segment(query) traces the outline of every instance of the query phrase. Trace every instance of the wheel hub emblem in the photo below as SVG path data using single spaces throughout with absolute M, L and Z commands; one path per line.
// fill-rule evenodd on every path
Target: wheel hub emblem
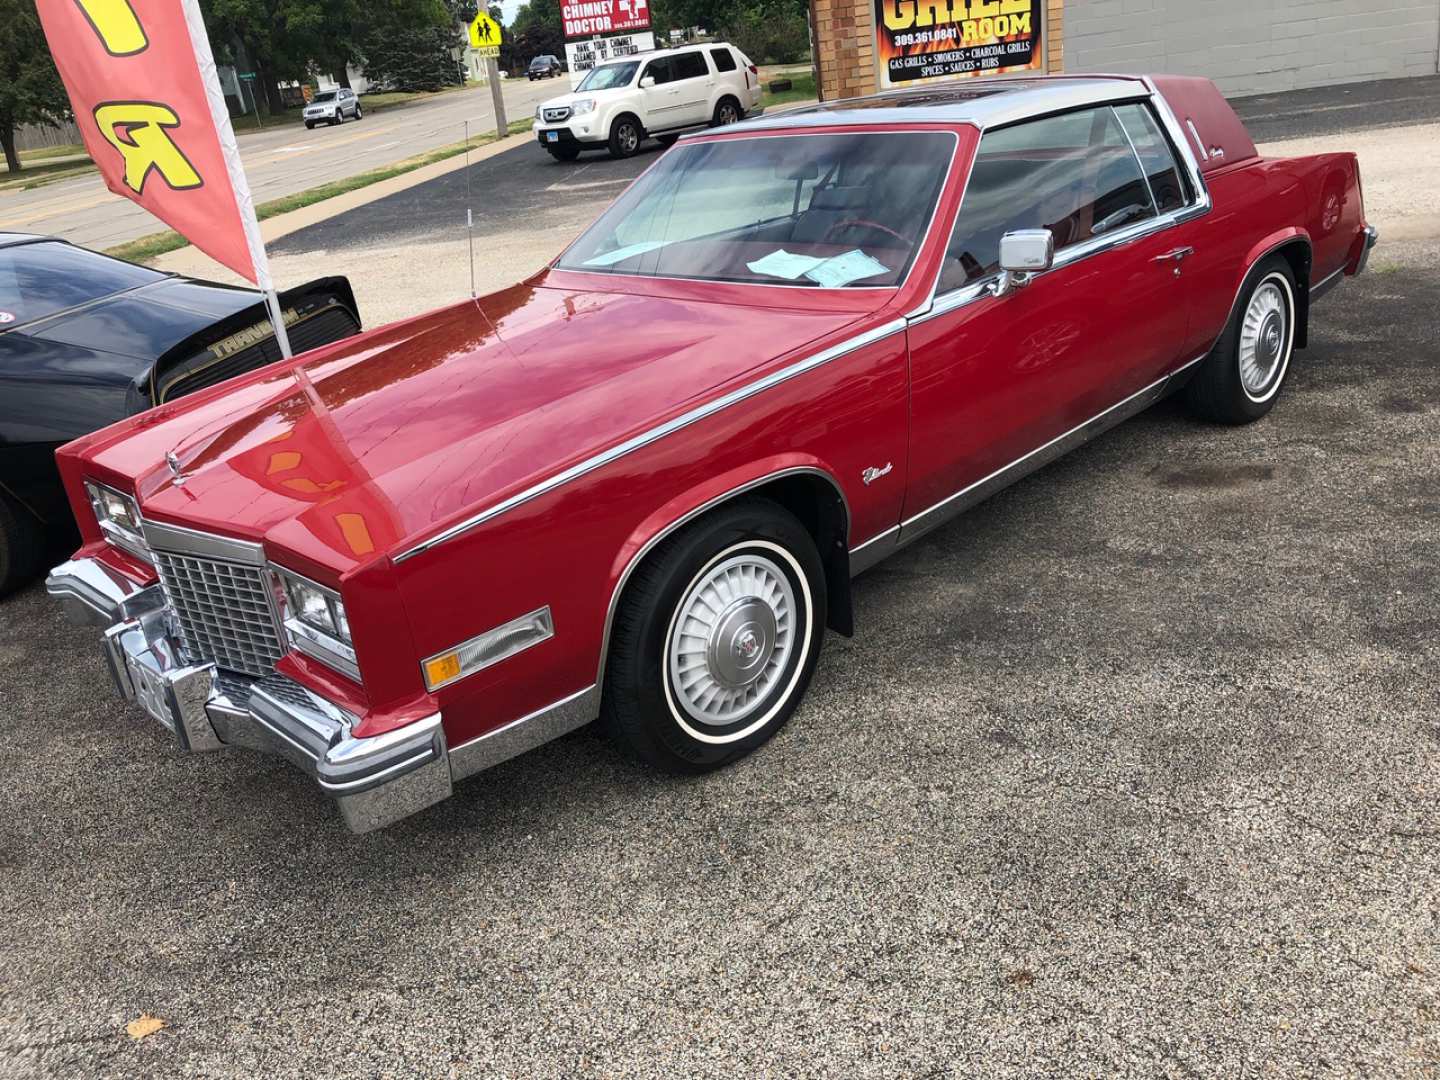
M 737 656 L 743 660 L 751 660 L 756 656 L 760 648 L 758 640 L 754 631 L 746 629 L 736 640 L 734 646 Z

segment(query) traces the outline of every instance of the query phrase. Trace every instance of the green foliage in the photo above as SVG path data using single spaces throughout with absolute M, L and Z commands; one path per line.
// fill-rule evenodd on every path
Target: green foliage
M 461 81 L 459 66 L 451 54 L 460 42 L 447 17 L 444 25 L 399 26 L 383 27 L 368 37 L 364 49 L 364 67 L 368 79 L 392 89 L 403 91 L 432 91 Z
M 29 123 L 57 123 L 69 117 L 70 109 L 68 98 L 51 59 L 34 4 L 29 0 L 0 0 L 0 71 L 0 139 L 9 172 L 19 172 L 21 164 L 15 149 L 15 130 L 19 125 Z
M 507 31 L 501 48 L 500 65 L 515 74 L 522 74 L 536 55 L 554 55 L 564 61 L 565 53 L 559 0 L 530 0 L 518 9 L 515 19 Z

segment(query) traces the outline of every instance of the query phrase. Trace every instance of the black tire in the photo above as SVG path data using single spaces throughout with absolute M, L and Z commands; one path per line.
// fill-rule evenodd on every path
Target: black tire
M 714 511 L 659 543 L 628 581 L 612 630 L 602 702 L 602 722 L 621 747 L 643 762 L 671 773 L 698 774 L 724 766 L 761 746 L 783 726 L 803 698 L 818 661 L 828 611 L 824 570 L 811 536 L 793 515 L 766 499 L 746 499 Z M 769 580 L 772 600 L 742 591 L 717 613 L 696 599 L 711 573 L 737 572 L 743 565 Z M 695 621 L 687 624 L 692 634 L 676 633 L 683 608 L 713 614 L 709 641 L 701 647 Z M 716 714 L 697 718 L 696 687 L 707 679 L 722 689 Z M 683 650 L 703 650 L 707 659 L 682 669 Z M 724 664 L 738 680 L 723 687 L 711 675 Z M 688 690 L 677 681 L 677 673 L 696 675 Z M 728 694 L 736 697 L 731 713 L 724 713 Z
M 547 152 L 557 161 L 564 162 L 574 162 L 578 157 L 581 149 L 575 145 L 562 145 L 560 146 L 546 148 Z
M 305 126 L 307 130 L 313 130 L 315 124 L 310 121 L 305 121 L 304 127 Z
M 717 102 L 711 122 L 711 127 L 725 126 L 739 121 L 743 116 L 743 111 L 737 99 L 727 95 Z
M 357 102 L 354 118 L 357 122 L 363 118 L 363 111 L 360 105 Z
M 29 512 L 5 495 L 0 495 L 0 598 L 33 581 L 42 567 L 46 548 L 46 540 L 43 528 Z
M 629 158 L 634 155 L 645 137 L 645 133 L 638 119 L 630 114 L 621 114 L 612 124 L 608 142 L 610 157 L 617 159 Z
M 657 142 L 663 147 L 667 148 L 673 145 L 679 138 L 679 134 L 663 134 L 654 136 Z
M 1284 383 L 1293 356 L 1297 309 L 1297 286 L 1291 266 L 1282 256 L 1272 256 L 1252 270 L 1230 321 L 1210 354 L 1203 360 L 1185 390 L 1187 405 L 1197 416 L 1218 423 L 1238 425 L 1256 421 L 1271 411 Z M 1273 300 L 1277 306 L 1271 313 L 1250 317 Z M 1275 312 L 1283 312 L 1283 317 L 1277 318 Z

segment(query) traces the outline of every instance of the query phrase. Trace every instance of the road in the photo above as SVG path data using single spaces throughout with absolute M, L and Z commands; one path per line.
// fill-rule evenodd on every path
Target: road
M 239 137 L 239 146 L 256 204 L 462 141 L 464 121 L 470 121 L 472 134 L 495 131 L 489 87 L 479 86 L 367 115 L 362 121 L 307 130 L 298 121 Z M 85 246 L 103 249 L 165 229 L 163 223 L 132 202 L 109 192 L 95 173 L 25 191 L 0 192 L 0 230 L 51 233 Z M 569 91 L 567 78 L 538 81 L 507 80 L 504 84 L 507 116 L 511 121 L 529 116 L 540 101 Z

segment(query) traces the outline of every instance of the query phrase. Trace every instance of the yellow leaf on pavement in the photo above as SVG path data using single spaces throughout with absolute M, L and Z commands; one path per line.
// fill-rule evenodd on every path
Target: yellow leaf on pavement
M 126 1032 L 133 1039 L 138 1041 L 145 1038 L 166 1027 L 167 1023 L 161 1018 L 142 1013 L 140 1017 L 126 1024 Z

